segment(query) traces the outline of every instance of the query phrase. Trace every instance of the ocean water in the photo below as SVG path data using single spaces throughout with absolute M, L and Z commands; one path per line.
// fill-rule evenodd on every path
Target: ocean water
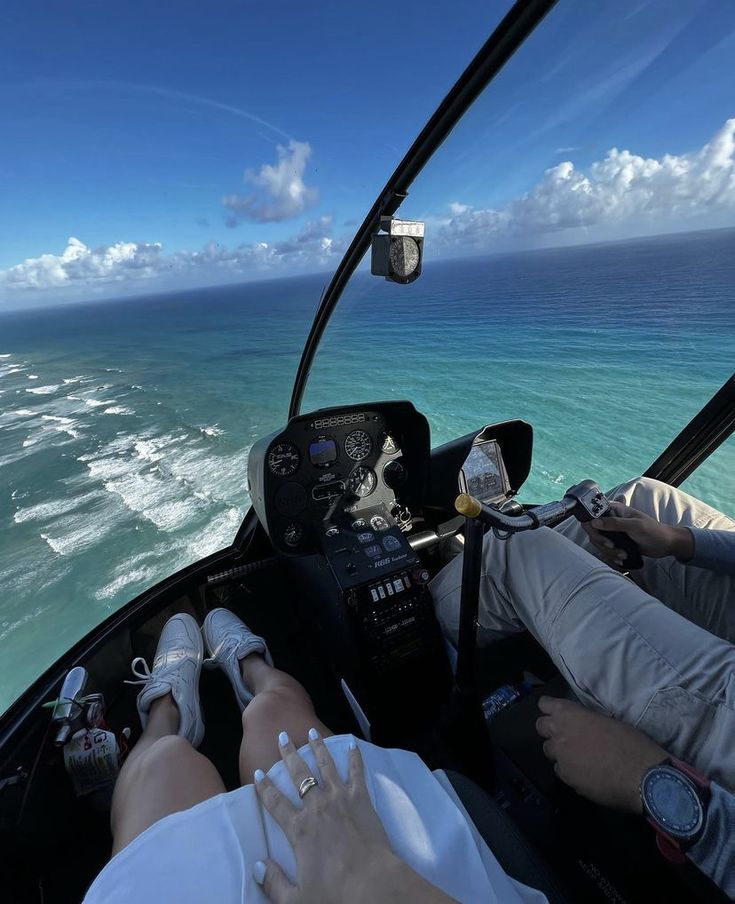
M 230 542 L 248 506 L 245 465 L 253 440 L 283 424 L 301 350 L 326 277 L 308 277 L 107 302 L 0 314 L 0 712 L 64 650 L 117 607 L 167 575 Z M 420 281 L 403 288 L 360 273 L 353 279 L 329 329 L 312 374 L 303 408 L 406 397 L 429 417 L 434 445 L 498 420 L 520 416 L 535 425 L 534 465 L 520 498 L 540 502 L 560 497 L 567 485 L 589 476 L 608 486 L 642 472 L 733 371 L 735 356 L 735 230 L 426 265 Z M 686 483 L 689 490 L 730 513 L 735 499 L 735 443 L 730 441 Z

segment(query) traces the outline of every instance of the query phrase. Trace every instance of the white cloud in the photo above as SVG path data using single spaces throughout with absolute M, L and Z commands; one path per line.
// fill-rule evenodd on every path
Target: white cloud
M 586 241 L 735 223 L 735 121 L 733 117 L 701 149 L 683 155 L 665 155 L 658 159 L 641 157 L 626 150 L 613 149 L 583 172 L 568 160 L 550 168 L 529 192 L 496 208 L 478 208 L 455 200 L 441 216 L 425 217 L 430 224 L 429 247 L 444 255 L 550 243 Z M 307 223 L 298 233 L 281 241 L 246 243 L 231 247 L 211 243 L 200 250 L 165 253 L 160 243 L 121 242 L 93 249 L 72 237 L 60 254 L 47 253 L 0 272 L 0 298 L 10 300 L 120 294 L 239 281 L 262 275 L 314 272 L 335 267 L 348 243 L 345 237 L 334 238 L 332 217 L 323 216 Z
M 230 212 L 227 225 L 235 225 L 242 219 L 266 222 L 282 221 L 297 216 L 315 204 L 319 198 L 318 189 L 305 185 L 304 172 L 312 151 L 308 143 L 291 140 L 287 147 L 277 146 L 278 162 L 274 165 L 264 164 L 257 174 L 250 170 L 245 172 L 245 182 L 254 186 L 255 190 L 247 195 L 234 194 L 223 197 L 222 203 Z
M 25 261 L 0 273 L 0 289 L 6 297 L 50 294 L 51 289 L 62 298 L 75 290 L 77 295 L 98 289 L 110 294 L 128 292 L 132 286 L 138 292 L 143 291 L 142 282 L 157 281 L 168 286 L 234 281 L 269 272 L 308 272 L 335 266 L 344 250 L 345 240 L 332 237 L 332 217 L 324 216 L 306 224 L 296 235 L 281 241 L 244 244 L 230 248 L 213 243 L 198 251 L 183 251 L 165 255 L 160 243 L 136 243 L 122 242 L 92 250 L 77 238 L 70 238 L 62 254 L 46 254 Z
M 458 202 L 452 202 L 449 206 L 451 214 L 454 216 L 458 216 L 464 214 L 470 209 L 469 205 Z
M 593 163 L 586 172 L 576 169 L 572 161 L 564 161 L 546 171 L 542 179 L 526 194 L 497 208 L 475 208 L 455 202 L 449 207 L 452 215 L 449 223 L 439 230 L 438 241 L 444 245 L 489 247 L 494 241 L 581 229 L 589 239 L 593 234 L 608 235 L 617 227 L 622 227 L 634 234 L 657 228 L 665 232 L 673 226 L 685 229 L 687 224 L 706 225 L 704 219 L 735 213 L 735 118 L 731 118 L 699 151 L 678 155 L 665 155 L 658 159 L 641 157 L 627 150 L 611 149 L 603 160 Z
M 161 243 L 143 243 L 121 242 L 92 250 L 77 238 L 69 237 L 65 250 L 60 255 L 46 254 L 25 261 L 5 271 L 0 271 L 0 284 L 4 284 L 8 289 L 39 289 L 60 288 L 76 283 L 92 284 L 120 281 L 130 277 L 143 278 L 156 275 L 160 267 Z

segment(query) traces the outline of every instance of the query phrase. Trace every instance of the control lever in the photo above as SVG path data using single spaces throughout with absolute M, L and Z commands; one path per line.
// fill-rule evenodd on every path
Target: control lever
M 572 514 L 581 523 L 612 515 L 609 502 L 600 488 L 594 481 L 587 479 L 568 489 L 562 500 L 553 502 L 527 510 L 517 516 L 488 505 L 467 494 L 460 494 L 455 501 L 455 509 L 465 517 L 479 519 L 496 529 L 510 533 L 535 529 L 542 526 L 554 527 Z M 626 553 L 625 567 L 631 571 L 642 567 L 643 561 L 638 544 L 624 532 L 606 531 L 615 546 Z
M 596 518 L 605 519 L 613 514 L 609 502 L 597 485 L 588 479 L 566 491 L 565 498 L 576 498 L 579 504 L 572 512 L 580 523 L 584 523 Z M 623 551 L 626 555 L 624 566 L 626 570 L 637 570 L 643 566 L 643 559 L 637 543 L 626 533 L 622 531 L 602 531 L 613 543 L 616 549 Z M 591 493 L 590 487 L 586 485 L 591 485 L 604 500 L 604 509 L 600 514 L 596 514 L 584 501 L 585 496 L 589 497 Z
M 329 507 L 322 520 L 325 529 L 338 524 L 345 522 L 345 509 L 350 505 L 359 500 L 360 497 L 355 493 L 353 488 L 349 479 L 345 483 L 345 489 L 334 501 Z

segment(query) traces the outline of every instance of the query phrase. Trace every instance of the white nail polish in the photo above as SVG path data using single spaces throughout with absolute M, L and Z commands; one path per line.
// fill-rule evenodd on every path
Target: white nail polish
M 320 733 L 314 728 L 310 728 L 308 734 L 308 736 L 311 741 L 317 741 L 320 737 Z
M 265 773 L 260 769 L 256 769 L 254 775 L 254 779 L 256 783 L 261 782 L 265 777 Z
M 266 871 L 266 864 L 262 861 L 256 861 L 253 866 L 252 870 L 255 881 L 260 885 L 262 885 L 265 879 Z
M 281 747 L 285 747 L 289 742 L 289 737 L 286 731 L 280 731 L 278 740 Z

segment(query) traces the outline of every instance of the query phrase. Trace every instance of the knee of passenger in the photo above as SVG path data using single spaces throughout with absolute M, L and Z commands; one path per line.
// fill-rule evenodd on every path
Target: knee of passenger
M 242 714 L 242 721 L 243 729 L 252 731 L 255 724 L 276 724 L 278 718 L 284 709 L 295 701 L 295 697 L 289 688 L 278 688 L 257 694 L 244 710 Z
M 172 764 L 179 763 L 194 750 L 190 742 L 184 737 L 177 735 L 168 735 L 158 739 L 148 747 L 138 761 L 138 768 L 147 774 L 170 770 Z

